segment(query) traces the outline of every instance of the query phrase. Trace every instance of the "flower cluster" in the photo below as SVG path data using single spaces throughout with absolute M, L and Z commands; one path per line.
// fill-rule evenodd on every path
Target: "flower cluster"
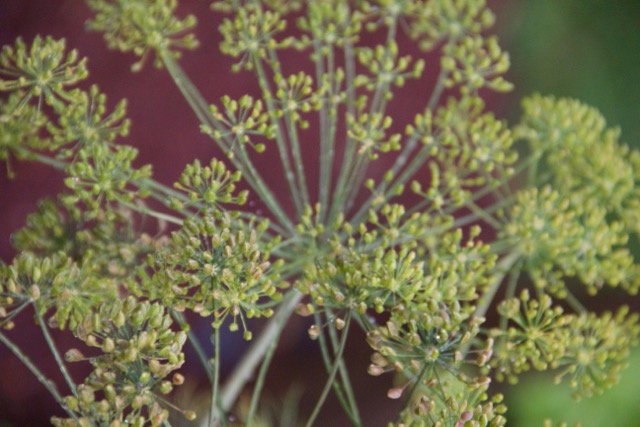
M 62 253 L 57 253 L 50 256 L 40 257 L 28 252 L 24 252 L 13 260 L 12 264 L 5 268 L 1 278 L 2 284 L 0 288 L 0 306 L 2 310 L 3 326 L 9 328 L 14 324 L 11 320 L 26 304 L 33 302 L 41 316 L 53 309 L 49 324 L 64 330 L 67 324 L 73 329 L 93 308 L 118 298 L 118 284 L 113 279 L 92 276 L 92 267 L 89 261 L 80 264 L 76 263 Z
M 623 307 L 614 314 L 607 312 L 599 316 L 595 313 L 573 314 L 564 314 L 560 306 L 553 307 L 551 298 L 543 293 L 538 300 L 530 299 L 529 292 L 523 291 L 519 299 L 504 300 L 499 307 L 500 314 L 513 323 L 507 330 L 493 329 L 492 334 L 496 340 L 493 366 L 497 368 L 497 379 L 502 380 L 517 381 L 517 375 L 530 369 L 543 370 L 552 369 L 558 372 L 556 378 L 558 382 L 567 377 L 575 397 L 589 396 L 600 393 L 616 383 L 628 357 L 630 347 L 636 345 L 640 337 L 640 328 L 638 313 L 630 314 L 628 307 Z
M 27 216 L 26 225 L 13 235 L 12 242 L 17 250 L 31 252 L 39 256 L 50 256 L 59 252 L 65 254 L 76 262 L 91 265 L 92 274 L 122 280 L 126 280 L 145 258 L 147 254 L 155 251 L 163 242 L 154 239 L 148 234 L 140 231 L 130 210 L 123 208 L 111 211 L 108 216 L 102 211 L 93 219 L 88 218 L 74 206 L 69 206 L 59 201 L 44 199 L 39 203 L 35 212 Z
M 595 294 L 603 285 L 620 286 L 635 294 L 640 286 L 638 275 L 638 267 L 634 262 L 633 256 L 626 246 L 628 235 L 623 224 L 618 221 L 608 222 L 606 207 L 596 204 L 595 199 L 586 199 L 577 207 L 571 199 L 563 199 L 560 193 L 545 185 L 541 190 L 533 189 L 519 192 L 516 196 L 516 201 L 509 215 L 509 220 L 502 231 L 505 238 L 513 242 L 514 248 L 525 258 L 525 266 L 537 287 L 545 289 L 561 297 L 566 296 L 564 281 L 566 277 L 577 277 L 587 288 L 590 293 Z
M 459 100 L 450 99 L 445 107 L 438 108 L 434 115 L 428 108 L 423 114 L 417 115 L 413 124 L 407 126 L 405 133 L 415 139 L 423 143 L 423 152 L 430 169 L 428 188 L 424 189 L 420 181 L 414 181 L 413 190 L 438 209 L 449 206 L 461 206 L 466 203 L 473 203 L 489 189 L 498 188 L 503 182 L 504 178 L 513 175 L 513 166 L 517 159 L 517 153 L 512 147 L 514 140 L 512 133 L 503 121 L 497 120 L 493 114 L 483 111 L 484 103 L 479 97 L 464 97 Z
M 95 216 L 100 212 L 100 208 L 110 202 L 117 201 L 130 202 L 137 196 L 145 196 L 145 191 L 138 191 L 131 185 L 151 176 L 151 166 L 147 165 L 137 169 L 132 164 L 137 156 L 138 150 L 130 146 L 122 145 L 115 146 L 101 145 L 96 145 L 81 149 L 76 153 L 77 159 L 68 165 L 66 171 L 68 175 L 64 183 L 75 192 L 71 195 L 65 197 L 66 202 L 71 204 L 81 202 L 86 203 L 88 215 Z
M 178 182 L 174 184 L 175 187 L 187 193 L 188 201 L 184 203 L 176 197 L 172 198 L 172 206 L 177 209 L 181 209 L 185 204 L 190 205 L 194 205 L 201 209 L 208 211 L 218 211 L 222 209 L 221 204 L 227 204 L 242 205 L 246 202 L 248 195 L 248 191 L 244 190 L 234 194 L 236 189 L 236 184 L 241 178 L 241 173 L 238 171 L 231 173 L 227 168 L 223 162 L 214 158 L 211 161 L 209 166 L 202 166 L 198 160 L 191 164 L 187 165 Z
M 495 37 L 488 38 L 474 36 L 462 38 L 459 42 L 446 45 L 442 59 L 442 69 L 448 73 L 448 77 L 445 81 L 445 87 L 461 86 L 461 91 L 474 93 L 485 86 L 495 91 L 506 92 L 512 89 L 513 85 L 505 80 L 502 76 L 509 68 L 509 55 L 501 50 Z
M 7 166 L 7 173 L 9 177 L 13 177 L 13 173 L 10 162 L 12 156 L 21 159 L 32 157 L 30 151 L 47 148 L 49 141 L 41 136 L 41 130 L 46 123 L 46 119 L 43 114 L 39 114 L 35 107 L 27 104 L 21 106 L 22 95 L 19 93 L 14 93 L 6 100 L 0 99 L 0 161 L 4 160 Z
M 361 29 L 363 16 L 359 13 L 351 11 L 349 5 L 342 1 L 338 0 L 329 0 L 331 1 L 313 2 L 308 5 L 309 9 L 307 16 L 302 16 L 298 21 L 298 27 L 305 32 L 317 43 L 323 46 L 321 50 L 323 55 L 330 55 L 332 47 L 340 47 L 347 43 L 357 41 Z
M 357 53 L 359 62 L 369 71 L 370 75 L 361 74 L 356 77 L 355 82 L 356 86 L 364 86 L 367 90 L 371 91 L 377 88 L 387 89 L 392 85 L 403 86 L 406 78 L 419 78 L 425 66 L 424 60 L 417 60 L 411 65 L 411 56 L 408 55 L 399 57 L 399 48 L 395 42 L 391 42 L 387 46 L 379 45 L 374 49 L 365 47 L 358 49 Z M 393 92 L 386 90 L 383 97 L 387 100 L 391 99 Z
M 442 400 L 431 399 L 424 394 L 415 399 L 401 414 L 399 422 L 389 425 L 396 427 L 425 427 L 429 426 L 442 427 L 486 426 L 497 427 L 505 426 L 507 421 L 505 414 L 508 408 L 502 403 L 503 397 L 500 393 L 490 397 L 487 393 L 488 384 L 479 384 L 470 391 L 454 394 L 445 393 Z
M 640 154 L 618 143 L 619 131 L 609 128 L 597 111 L 571 100 L 534 96 L 524 102 L 524 117 L 514 129 L 485 109 L 484 90 L 508 91 L 512 85 L 503 79 L 510 60 L 494 36 L 483 34 L 495 20 L 484 0 L 375 0 L 345 1 L 225 0 L 214 2 L 211 8 L 233 15 L 221 19 L 221 52 L 237 59 L 233 69 L 255 76 L 260 96 L 225 97 L 211 107 L 176 60 L 182 48 L 195 48 L 194 17 L 176 18 L 177 0 L 86 0 L 96 14 L 88 27 L 103 33 L 109 47 L 138 55 L 137 72 L 152 54 L 156 66 L 166 69 L 200 122 L 200 128 L 228 157 L 189 164 L 172 188 L 151 178 L 151 166 L 134 167 L 138 150 L 116 140 L 129 132 L 125 100 L 110 110 L 98 87 L 78 88 L 88 71 L 74 50 L 66 54 L 64 42 L 37 37 L 29 47 L 21 40 L 0 52 L 0 91 L 10 93 L 0 101 L 0 161 L 15 158 L 39 161 L 63 171 L 68 189 L 55 201 L 44 201 L 12 240 L 19 254 L 9 263 L 0 262 L 0 328 L 15 328 L 18 314 L 31 307 L 71 393 L 65 399 L 30 359 L 1 332 L 0 339 L 41 380 L 69 417 L 52 419 L 55 426 L 168 426 L 168 407 L 192 419 L 195 413 L 174 407 L 164 396 L 185 379 L 174 372 L 185 362 L 182 349 L 188 335 L 211 384 L 210 425 L 221 424 L 255 370 L 251 402 L 235 412 L 245 424 L 258 423 L 260 394 L 279 338 L 293 310 L 313 318 L 310 337 L 316 339 L 329 377 L 306 425 L 312 425 L 332 388 L 353 425 L 364 425 L 345 361 L 351 329 L 359 327 L 372 351 L 369 374 L 395 373 L 395 382 L 386 395 L 406 402 L 390 426 L 503 426 L 506 422 L 500 395 L 489 397 L 491 379 L 513 381 L 528 370 L 552 370 L 580 396 L 595 394 L 614 383 L 640 336 L 639 317 L 624 307 L 615 313 L 590 314 L 568 284 L 579 280 L 592 295 L 608 284 L 634 294 L 640 289 L 640 267 L 628 246 L 640 231 Z M 436 79 L 419 114 L 408 124 L 392 112 L 394 91 L 409 79 L 420 79 L 427 66 Z M 225 326 L 252 340 L 252 318 L 263 318 L 266 325 L 234 372 L 221 373 Z M 63 361 L 48 330 L 69 328 L 88 348 L 67 350 Z M 211 321 L 212 355 L 188 329 L 193 313 Z M 427 62 L 407 55 L 401 31 L 441 59 Z M 79 387 L 66 370 L 65 362 L 88 361 L 94 369 Z M 257 160 L 267 148 L 274 151 L 285 188 L 270 187 L 274 164 Z M 259 214 L 240 210 L 250 196 L 261 206 Z M 284 49 L 296 59 L 309 58 L 308 67 L 280 59 Z M 305 169 L 318 148 L 317 180 Z M 157 220 L 157 238 L 147 235 L 149 218 Z M 487 313 L 497 306 L 498 320 Z M 526 273 L 533 282 L 520 281 Z
M 494 14 L 487 8 L 485 0 L 428 0 L 422 7 L 417 9 L 417 19 L 413 22 L 411 30 L 412 35 L 419 40 L 422 48 L 426 50 L 431 50 L 443 41 L 455 41 L 467 35 L 476 35 L 491 27 L 495 20 Z
M 222 97 L 222 102 L 224 109 L 224 115 L 215 104 L 210 106 L 210 113 L 215 120 L 217 125 L 213 128 L 205 124 L 201 128 L 203 132 L 209 135 L 215 140 L 229 139 L 227 155 L 232 157 L 237 143 L 241 143 L 239 148 L 244 149 L 243 144 L 249 144 L 257 152 L 263 152 L 266 148 L 265 143 L 255 143 L 252 138 L 263 136 L 270 139 L 274 138 L 275 132 L 273 126 L 269 124 L 268 115 L 264 110 L 262 100 L 254 100 L 251 96 L 245 95 L 238 100 L 234 100 L 227 96 Z
M 180 53 L 178 49 L 192 49 L 198 46 L 198 42 L 193 34 L 189 33 L 196 25 L 196 16 L 190 15 L 181 20 L 174 16 L 174 12 L 177 6 L 177 0 L 106 0 L 87 0 L 87 4 L 95 13 L 95 17 L 89 23 L 89 28 L 93 30 L 103 32 L 108 46 L 113 49 L 117 49 L 123 52 L 132 52 L 142 58 L 132 66 L 132 71 L 140 71 L 150 52 L 155 51 L 156 56 L 154 63 L 158 68 L 162 63 L 160 57 L 164 55 L 170 55 L 175 58 L 179 57 Z
M 368 157 L 375 160 L 378 156 L 378 151 L 383 152 L 396 151 L 400 149 L 400 134 L 393 134 L 387 137 L 387 131 L 390 127 L 392 123 L 391 117 L 376 113 L 371 115 L 365 113 L 360 115 L 356 118 L 352 116 L 347 116 L 348 136 L 354 140 L 359 142 L 360 146 L 358 152 L 360 154 L 370 156 Z
M 99 349 L 99 355 L 87 357 L 78 349 L 70 349 L 64 356 L 68 362 L 90 361 L 94 369 L 74 395 L 65 398 L 66 407 L 73 411 L 74 417 L 68 419 L 52 418 L 53 425 L 59 427 L 72 427 L 90 425 L 120 426 L 126 425 L 158 427 L 168 420 L 169 412 L 163 405 L 165 401 L 161 396 L 169 393 L 175 385 L 181 385 L 185 378 L 176 372 L 171 380 L 166 379 L 185 362 L 182 349 L 187 337 L 184 331 L 175 332 L 171 329 L 172 321 L 161 305 L 137 301 L 133 296 L 121 301 L 117 301 L 111 305 L 102 305 L 98 311 L 88 314 L 75 330 L 76 335 L 90 347 Z M 195 414 L 190 411 L 181 411 L 189 419 L 195 419 Z
M 159 252 L 154 279 L 146 291 L 169 307 L 179 310 L 189 309 L 203 316 L 213 316 L 213 326 L 219 328 L 229 315 L 231 319 L 230 330 L 238 330 L 240 320 L 246 339 L 251 339 L 252 334 L 247 327 L 245 319 L 272 315 L 271 302 L 282 297 L 277 289 L 283 286 L 276 273 L 269 273 L 270 262 L 268 250 L 269 244 L 259 244 L 268 223 L 248 224 L 240 229 L 229 214 L 218 215 L 206 214 L 202 217 L 187 218 L 180 230 L 172 234 L 171 242 L 164 251 Z M 262 247 L 267 248 L 267 252 L 260 252 Z
M 640 206 L 640 194 L 637 185 L 640 180 L 640 154 L 617 142 L 620 134 L 618 129 L 607 127 L 604 117 L 595 109 L 575 100 L 541 96 L 537 95 L 523 100 L 524 114 L 523 119 L 517 129 L 517 135 L 527 141 L 534 157 L 540 165 L 532 175 L 537 185 L 548 183 L 565 197 L 574 200 L 576 205 L 583 204 L 585 199 L 591 199 L 595 201 L 618 219 L 624 221 L 626 227 L 638 233 L 638 206 Z
M 49 125 L 48 129 L 51 133 L 56 146 L 63 146 L 71 143 L 77 146 L 58 151 L 58 157 L 64 159 L 72 158 L 80 147 L 86 147 L 112 143 L 119 136 L 127 136 L 130 122 L 125 118 L 126 112 L 126 100 L 119 101 L 112 112 L 107 113 L 106 104 L 106 97 L 94 84 L 88 92 L 76 90 L 74 94 L 74 102 L 66 104 L 60 112 L 58 126 Z
M 254 68 L 256 63 L 268 57 L 266 49 L 280 49 L 292 46 L 294 42 L 294 38 L 286 37 L 280 40 L 276 39 L 276 35 L 283 32 L 286 27 L 286 20 L 282 19 L 279 12 L 263 9 L 258 5 L 251 4 L 237 10 L 234 19 L 226 18 L 219 28 L 224 38 L 220 46 L 222 52 L 235 58 L 241 58 L 233 67 L 237 71 L 243 68 L 250 70 Z
M 50 37 L 43 38 L 36 36 L 29 48 L 20 37 L 16 40 L 15 47 L 8 45 L 4 46 L 0 55 L 0 91 L 7 91 L 18 92 L 22 94 L 22 99 L 18 107 L 27 103 L 33 98 L 37 98 L 38 110 L 41 106 L 43 99 L 50 105 L 57 106 L 60 99 L 67 100 L 71 98 L 66 87 L 76 84 L 87 77 L 86 58 L 78 61 L 78 54 L 76 50 L 72 50 L 65 55 L 65 40 L 56 41 Z

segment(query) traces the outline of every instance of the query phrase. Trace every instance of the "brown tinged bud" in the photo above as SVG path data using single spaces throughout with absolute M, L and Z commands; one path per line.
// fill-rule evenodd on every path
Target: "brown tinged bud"
M 399 399 L 402 395 L 404 388 L 402 387 L 395 387 L 390 389 L 389 389 L 387 393 L 387 397 L 391 399 Z
M 313 340 L 319 339 L 318 338 L 320 334 L 319 328 L 315 325 L 312 325 L 308 330 L 309 337 Z
M 384 369 L 382 367 L 375 364 L 370 364 L 368 368 L 368 373 L 373 376 L 379 376 L 383 374 L 384 373 Z
M 77 349 L 74 348 L 69 350 L 65 353 L 64 357 L 67 362 L 76 362 L 86 360 L 86 357 Z
M 180 385 L 184 384 L 185 380 L 185 378 L 182 374 L 178 373 L 175 373 L 172 377 L 172 383 L 175 385 Z

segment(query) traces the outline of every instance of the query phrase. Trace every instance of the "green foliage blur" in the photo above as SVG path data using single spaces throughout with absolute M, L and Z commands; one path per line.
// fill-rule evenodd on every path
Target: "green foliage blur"
M 600 109 L 610 125 L 622 127 L 622 142 L 640 148 L 640 84 L 632 84 L 640 74 L 640 5 L 634 0 L 607 2 L 592 0 L 564 0 L 562 1 L 508 2 L 500 13 L 509 19 L 498 19 L 502 42 L 511 55 L 511 75 L 516 84 L 516 92 L 527 95 L 533 92 L 578 98 Z M 566 422 L 568 426 L 579 422 L 582 427 L 595 427 L 607 425 L 622 427 L 637 427 L 640 414 L 638 398 L 640 394 L 640 352 L 635 352 L 629 362 L 629 368 L 623 372 L 620 383 L 599 398 L 575 401 L 566 387 L 554 385 L 549 375 L 539 374 L 523 378 L 519 387 L 512 387 L 505 395 L 511 425 L 522 427 L 542 426 L 545 419 L 552 419 L 555 423 Z M 512 96 L 509 108 L 514 117 L 521 113 L 517 104 L 519 96 Z M 635 253 L 640 252 L 636 244 Z
M 640 84 L 634 84 L 640 74 L 640 6 L 636 0 L 624 0 L 609 2 L 595 0 L 521 1 L 508 1 L 499 11 L 498 24 L 502 43 L 511 56 L 510 74 L 519 95 L 535 92 L 577 98 L 599 109 L 607 119 L 609 125 L 622 127 L 622 142 L 634 147 L 640 146 Z M 517 105 L 520 96 L 510 96 L 513 117 L 517 117 L 520 111 Z

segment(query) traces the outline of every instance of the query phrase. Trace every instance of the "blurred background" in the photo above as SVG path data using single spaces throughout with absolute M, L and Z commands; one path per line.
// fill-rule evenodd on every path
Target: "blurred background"
M 518 0 L 494 0 L 489 2 L 497 16 L 496 30 L 504 49 L 510 52 L 512 67 L 506 78 L 515 83 L 516 90 L 508 95 L 491 96 L 489 108 L 513 123 L 520 117 L 520 97 L 536 92 L 577 98 L 600 109 L 611 125 L 622 127 L 622 142 L 640 148 L 640 4 L 635 0 L 608 2 L 593 0 L 534 1 Z M 138 164 L 152 163 L 155 177 L 166 184 L 175 181 L 186 164 L 195 158 L 206 159 L 219 154 L 208 138 L 200 133 L 197 121 L 164 71 L 153 69 L 148 63 L 143 73 L 132 74 L 129 69 L 133 59 L 106 49 L 101 35 L 84 31 L 84 24 L 89 16 L 89 10 L 78 0 L 0 0 L 0 45 L 11 43 L 18 35 L 29 41 L 37 34 L 65 37 L 69 48 L 77 48 L 81 56 L 89 56 L 90 77 L 84 86 L 95 83 L 108 95 L 110 107 L 123 97 L 129 100 L 128 116 L 132 119 L 131 133 L 126 142 L 140 149 Z M 526 377 L 521 386 L 502 389 L 510 403 L 509 419 L 512 426 L 541 426 L 545 417 L 571 422 L 581 421 L 583 426 L 637 426 L 640 418 L 640 384 L 633 379 L 640 377 L 640 358 L 636 355 L 621 384 L 602 400 L 573 403 L 566 387 L 550 385 L 550 378 Z M 253 79 L 241 79 L 230 71 L 231 61 L 220 54 L 217 45 L 220 39 L 217 29 L 221 16 L 210 13 L 207 1 L 182 2 L 184 10 L 199 16 L 198 36 L 203 46 L 195 52 L 186 52 L 181 63 L 211 103 L 224 94 L 237 95 L 257 90 Z M 13 162 L 16 178 L 8 181 L 5 164 L 0 165 L 0 259 L 9 263 L 14 255 L 9 243 L 11 233 L 24 225 L 25 215 L 34 210 L 37 200 L 46 195 L 54 195 L 64 189 L 59 173 L 41 165 Z M 8 350 L 0 346 L 0 427 L 49 425 L 48 418 L 57 409 L 44 389 Z M 49 356 L 37 357 L 42 341 L 38 330 L 22 329 L 10 336 L 29 353 L 38 364 L 55 378 L 57 368 Z M 352 361 L 366 365 L 370 352 L 366 349 L 353 349 Z M 381 398 L 371 397 L 372 408 L 388 408 L 383 392 Z M 364 375 L 362 390 L 381 382 Z M 60 336 L 60 348 L 65 349 L 72 345 L 67 337 Z M 297 354 L 298 359 L 312 355 Z

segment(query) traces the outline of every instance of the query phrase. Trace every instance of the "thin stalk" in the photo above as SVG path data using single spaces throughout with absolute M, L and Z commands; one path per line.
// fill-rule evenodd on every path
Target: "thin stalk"
M 309 192 L 306 180 L 306 176 L 304 168 L 304 164 L 300 149 L 300 145 L 297 128 L 287 113 L 285 115 L 285 120 L 289 135 L 289 138 L 298 180 L 298 187 L 300 190 L 302 197 L 303 205 L 310 205 L 310 199 Z
M 253 392 L 249 409 L 246 420 L 246 427 L 251 427 L 253 424 L 253 419 L 257 409 L 258 403 L 264 384 L 268 370 L 276 350 L 278 342 L 277 340 L 273 340 L 270 345 L 265 356 L 259 372 Z
M 326 208 L 328 198 L 331 174 L 330 167 L 331 161 L 329 143 L 327 136 L 327 130 L 328 110 L 327 103 L 323 103 L 319 111 L 319 130 L 320 152 L 319 183 L 319 192 L 318 197 L 322 216 Z M 323 80 L 324 76 L 322 57 L 320 53 L 319 40 L 313 40 L 314 52 L 316 56 L 315 65 L 316 80 L 319 86 Z
M 411 389 L 407 398 L 406 398 L 400 413 L 403 413 L 408 407 L 413 399 L 413 398 L 424 378 L 426 374 L 429 367 L 434 368 L 432 364 L 425 363 L 425 364 L 420 371 L 417 377 L 417 379 L 414 383 Z
M 570 306 L 571 306 L 573 310 L 579 314 L 583 314 L 587 312 L 588 311 L 584 305 L 576 298 L 574 294 L 567 290 L 567 293 L 565 299 Z
M 297 176 L 297 183 L 298 189 L 302 198 L 303 205 L 310 205 L 310 197 L 306 179 L 306 175 L 304 169 L 304 164 L 301 153 L 300 147 L 300 143 L 297 129 L 289 114 L 284 114 L 284 116 L 286 127 L 289 137 L 289 142 Z M 281 63 L 278 58 L 275 50 L 269 48 L 270 64 L 279 64 Z M 272 101 L 271 96 L 266 101 Z
M 183 220 L 177 217 L 171 215 L 156 211 L 145 206 L 140 204 L 137 204 L 121 200 L 118 200 L 120 204 L 140 213 L 165 221 L 181 226 L 183 224 Z
M 396 159 L 390 170 L 395 177 L 402 169 L 402 174 L 393 181 L 392 185 L 383 181 L 379 183 L 367 200 L 363 203 L 358 211 L 354 216 L 353 223 L 360 223 L 371 207 L 374 200 L 378 198 L 380 194 L 384 193 L 383 199 L 388 200 L 390 196 L 388 189 L 393 189 L 398 185 L 405 185 L 407 181 L 411 178 L 424 163 L 428 157 L 428 150 L 425 146 L 412 158 L 411 163 L 404 168 L 411 154 L 417 145 L 417 137 L 412 136 L 408 141 Z
M 451 227 L 452 228 L 459 228 L 469 224 L 475 222 L 479 219 L 475 213 L 471 213 L 464 216 L 455 219 Z M 505 199 L 494 203 L 482 209 L 488 214 L 491 214 L 496 212 L 503 208 L 512 204 L 513 200 L 509 199 Z M 496 229 L 499 230 L 502 228 L 502 224 L 500 222 L 500 227 Z M 492 247 L 495 247 L 495 241 L 492 245 Z
M 350 410 L 350 416 L 356 426 L 361 426 L 362 424 L 355 396 L 348 373 L 344 359 L 339 359 L 339 369 L 340 377 L 342 381 L 342 385 L 348 401 Z M 339 347 L 337 332 L 334 324 L 331 321 L 328 326 L 330 338 L 332 342 L 332 346 L 335 353 Z
M 223 386 L 220 394 L 221 408 L 225 411 L 230 410 L 240 393 L 245 384 L 250 380 L 257 366 L 267 352 L 272 342 L 277 341 L 287 321 L 298 303 L 302 298 L 302 294 L 293 288 L 285 296 L 275 314 L 266 325 L 260 335 L 244 355 Z
M 496 266 L 496 272 L 483 295 L 481 297 L 474 313 L 474 317 L 484 317 L 493 301 L 496 294 L 506 275 L 517 261 L 520 259 L 521 255 L 518 251 L 514 250 L 504 257 Z
M 465 204 L 478 218 L 486 222 L 492 227 L 498 231 L 502 226 L 502 224 L 487 212 L 487 210 L 480 207 L 473 201 L 471 201 Z
M 6 323 L 10 321 L 15 317 L 28 306 L 31 302 L 31 300 L 26 300 L 28 301 L 23 302 L 19 307 L 11 311 L 7 316 L 2 318 L 0 322 L 0 328 L 3 328 Z M 8 295 L 11 296 L 10 292 Z
M 441 68 L 433 91 L 431 95 L 427 104 L 427 109 L 433 111 L 438 104 L 441 96 L 444 89 L 444 83 L 448 72 L 445 69 Z
M 311 415 L 306 424 L 306 427 L 311 427 L 319 413 L 325 401 L 332 386 L 332 384 L 339 369 L 340 361 L 342 358 L 346 344 L 351 321 L 352 313 L 349 309 L 345 317 L 345 322 L 344 331 L 341 338 L 340 345 L 337 352 L 334 364 L 320 397 Z
M 330 373 L 332 368 L 330 355 L 329 354 L 329 347 L 325 334 L 322 320 L 320 314 L 316 312 L 314 316 L 315 325 L 319 328 L 318 342 L 320 346 L 323 362 L 328 373 Z M 356 419 L 352 413 L 343 391 L 338 382 L 333 382 L 334 393 L 335 393 L 341 405 L 351 420 L 356 424 Z M 340 345 L 336 344 L 335 347 L 334 356 L 335 356 Z
M 224 419 L 224 414 L 220 414 L 220 398 L 219 393 L 220 371 L 220 334 L 219 327 L 214 327 L 213 337 L 214 353 L 213 368 L 212 395 L 210 407 L 209 427 L 215 427 L 218 419 Z
M 51 352 L 52 353 L 65 380 L 70 389 L 71 393 L 75 396 L 77 395 L 77 391 L 76 386 L 68 371 L 67 370 L 63 360 L 59 353 L 51 336 L 48 331 L 47 327 L 37 307 L 33 304 L 34 311 L 35 311 L 37 320 L 40 327 Z
M 282 165 L 289 188 L 290 194 L 296 208 L 297 213 L 301 214 L 304 207 L 304 203 L 302 197 L 302 188 L 299 187 L 300 179 L 294 171 L 287 147 L 280 121 L 277 117 L 273 100 L 273 95 L 263 66 L 261 61 L 258 57 L 254 62 L 258 82 L 263 93 L 268 95 L 265 100 L 271 122 L 276 128 L 276 141 L 281 160 Z
M 207 375 L 211 384 L 213 384 L 215 377 L 212 367 L 200 341 L 190 328 L 182 313 L 172 309 L 170 311 L 172 316 L 183 330 L 188 327 L 187 332 L 188 339 L 193 349 L 195 350 L 199 360 Z
M 78 421 L 78 416 L 71 410 L 67 407 L 62 396 L 58 392 L 54 383 L 46 377 L 16 345 L 3 334 L 0 331 L 0 340 L 31 372 L 38 380 L 49 392 L 53 396 L 56 401 L 68 415 Z
M 515 292 L 520 274 L 520 270 L 514 270 L 509 273 L 509 279 L 507 283 L 505 294 L 505 300 L 513 299 Z M 499 327 L 501 331 L 506 331 L 508 322 L 508 318 L 504 316 L 500 316 Z
M 201 123 L 211 128 L 215 129 L 224 130 L 218 122 L 209 112 L 207 104 L 201 94 L 171 55 L 161 50 L 160 55 L 164 64 L 177 87 L 181 92 Z M 245 156 L 245 163 L 241 162 L 234 155 L 231 160 L 235 167 L 242 172 L 244 178 L 247 182 L 256 192 L 277 220 L 290 232 L 294 232 L 294 227 L 291 221 L 275 197 L 272 191 L 266 186 L 264 178 L 260 175 L 254 165 Z M 232 143 L 227 140 L 229 139 L 224 137 L 215 141 L 223 151 L 228 152 L 232 149 Z
M 346 182 L 346 191 L 343 197 L 342 207 L 344 213 L 349 212 L 355 202 L 355 200 L 362 187 L 370 161 L 369 156 L 363 153 L 358 153 L 357 156 L 356 162 L 351 171 Z
M 52 167 L 59 170 L 64 170 L 67 164 L 67 163 L 51 157 L 46 156 L 42 154 L 34 152 L 30 152 L 30 155 L 33 155 L 34 160 Z

